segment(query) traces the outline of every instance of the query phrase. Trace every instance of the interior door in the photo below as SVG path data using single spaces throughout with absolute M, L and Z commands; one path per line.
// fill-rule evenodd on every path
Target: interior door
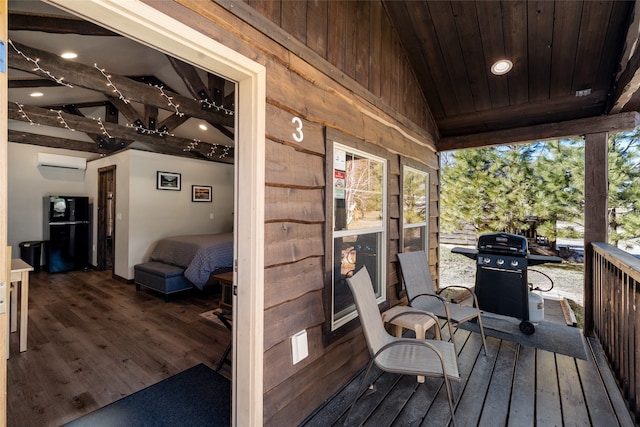
M 8 0 L 0 0 L 0 95 L 0 100 L 6 100 L 0 103 L 0 232 L 0 284 L 3 288 L 0 292 L 0 427 L 6 426 L 7 416 L 6 406 L 7 384 L 7 343 L 8 335 L 6 290 L 9 286 L 10 268 L 10 256 L 7 256 L 7 208 L 8 170 L 8 122 L 7 99 L 8 93 L 7 60 L 8 20 Z
M 116 165 L 98 169 L 98 197 L 97 242 L 97 268 L 99 271 L 113 269 L 115 238 L 115 220 L 114 222 L 116 193 L 115 183 Z

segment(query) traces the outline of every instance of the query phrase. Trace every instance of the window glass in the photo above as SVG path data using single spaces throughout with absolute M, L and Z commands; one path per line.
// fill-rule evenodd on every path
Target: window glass
M 333 183 L 334 209 L 333 216 L 333 276 L 332 299 L 332 331 L 356 317 L 356 311 L 352 296 L 345 280 L 365 265 L 370 275 L 376 296 L 381 303 L 386 298 L 384 276 L 381 272 L 384 264 L 384 250 L 386 203 L 386 163 L 384 159 L 339 144 L 334 142 Z
M 360 230 L 374 227 L 379 228 L 383 226 L 383 171 L 384 163 L 380 160 L 375 160 L 363 154 L 357 154 L 340 149 L 336 149 L 336 159 L 334 173 L 335 215 L 334 230 Z
M 426 250 L 427 246 L 428 226 L 428 204 L 429 200 L 428 193 L 429 186 L 428 173 L 424 172 L 405 166 L 403 172 L 403 250 L 407 251 Z

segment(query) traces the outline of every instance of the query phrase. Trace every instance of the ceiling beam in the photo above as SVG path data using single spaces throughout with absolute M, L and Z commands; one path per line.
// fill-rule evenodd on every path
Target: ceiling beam
M 616 88 L 616 92 L 612 100 L 613 104 L 610 113 L 614 114 L 623 111 L 625 106 L 640 90 L 640 48 L 637 46 L 640 41 L 640 3 L 635 1 L 633 19 L 628 28 L 625 47 L 620 66 L 621 70 L 617 77 Z
M 106 95 L 113 96 L 115 90 L 119 91 L 128 102 L 136 102 L 146 105 L 150 105 L 165 110 L 175 112 L 175 107 L 168 104 L 171 102 L 176 105 L 179 113 L 227 126 L 234 127 L 234 118 L 224 112 L 203 109 L 201 103 L 197 100 L 164 90 L 165 97 L 158 88 L 142 83 L 137 82 L 127 77 L 110 73 L 106 73 L 111 77 L 107 79 L 98 68 L 75 62 L 67 61 L 54 54 L 13 42 L 16 49 L 8 46 L 8 63 L 10 68 L 36 74 L 42 77 L 48 77 L 43 71 L 33 71 L 34 65 L 15 50 L 17 49 L 30 59 L 39 58 L 39 66 L 58 78 L 64 78 L 64 82 L 77 86 L 100 92 Z M 110 79 L 111 86 L 108 85 Z
M 48 79 L 31 78 L 27 79 L 23 78 L 13 79 L 9 78 L 8 84 L 9 90 L 14 88 L 18 89 L 23 88 L 46 87 L 54 87 L 59 86 L 55 81 Z
M 98 146 L 102 148 L 119 149 L 132 143 L 132 140 L 120 140 L 116 141 L 115 138 L 108 138 L 102 134 L 94 132 L 86 132 L 87 135 L 98 144 Z M 113 123 L 117 123 L 117 112 L 111 104 L 107 103 L 105 106 L 106 108 L 105 121 Z M 70 114 L 82 117 L 87 117 L 74 105 L 66 105 L 61 108 L 52 110 L 60 110 Z M 113 112 L 113 111 L 115 111 L 115 122 Z
M 619 132 L 633 129 L 640 125 L 640 114 L 636 112 L 627 112 L 613 115 L 596 117 L 525 127 L 468 135 L 443 138 L 436 143 L 437 151 L 444 151 L 483 147 L 488 146 L 535 142 L 544 140 L 564 138 L 604 132 Z
M 109 154 L 110 150 L 100 148 L 96 143 L 88 142 L 56 137 L 40 134 L 31 133 L 9 129 L 8 134 L 8 141 L 18 143 L 56 148 L 61 148 L 70 150 L 95 153 L 100 154 Z
M 120 35 L 87 21 L 72 17 L 57 16 L 19 11 L 9 11 L 8 22 L 10 31 L 22 30 L 31 31 L 40 31 L 48 33 L 65 34 L 76 34 L 96 36 L 115 36 L 120 37 Z
M 120 138 L 126 140 L 133 140 L 155 145 L 171 147 L 187 152 L 195 152 L 210 160 L 227 163 L 233 163 L 234 154 L 233 148 L 229 148 L 227 154 L 223 159 L 219 157 L 223 149 L 217 144 L 211 144 L 200 141 L 196 142 L 190 139 L 165 134 L 161 136 L 157 133 L 141 133 L 134 127 L 124 126 L 113 123 L 99 121 L 62 112 L 53 111 L 33 106 L 19 106 L 9 101 L 8 110 L 8 118 L 21 121 L 65 129 L 67 127 L 76 131 L 92 134 L 98 133 L 104 135 L 105 139 L 112 138 Z M 217 153 L 212 155 L 213 151 Z
M 196 68 L 191 65 L 180 60 L 167 55 L 167 58 L 176 72 L 185 84 L 191 95 L 197 99 L 212 99 L 207 88 L 197 72 Z
M 221 106 L 225 105 L 223 96 L 225 80 L 214 74 L 209 74 L 208 80 L 209 89 L 204 83 L 197 72 L 196 68 L 187 63 L 169 56 L 167 56 L 175 71 L 181 78 L 194 98 L 198 99 L 211 101 L 217 105 Z M 216 122 L 210 122 L 208 123 L 232 141 L 234 140 L 234 132 Z

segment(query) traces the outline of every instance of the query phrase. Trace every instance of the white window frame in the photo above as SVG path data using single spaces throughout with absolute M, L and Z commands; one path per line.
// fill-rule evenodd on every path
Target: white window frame
M 375 299 L 378 304 L 386 302 L 386 278 L 387 230 L 388 226 L 387 213 L 388 198 L 387 183 L 388 164 L 387 159 L 377 156 L 366 151 L 356 149 L 348 145 L 333 141 L 333 154 L 338 150 L 342 150 L 349 154 L 352 154 L 382 163 L 382 217 L 381 226 L 363 229 L 351 230 L 343 230 L 335 231 L 335 215 L 330 219 L 332 235 L 331 244 L 332 248 L 331 252 L 332 260 L 331 266 L 335 266 L 335 239 L 343 237 L 379 233 L 377 260 L 377 275 L 379 283 L 380 295 Z M 335 272 L 332 270 L 331 297 L 331 331 L 335 331 L 357 317 L 357 312 L 354 304 L 351 311 L 336 320 L 334 299 L 335 291 Z M 330 197 L 334 197 L 333 192 L 336 182 L 335 174 L 334 176 L 331 188 L 331 193 Z M 335 204 L 333 208 L 335 213 Z
M 425 171 L 419 170 L 411 166 L 403 165 L 402 172 L 402 247 L 404 251 L 405 243 L 404 238 L 406 229 L 424 227 L 424 233 L 423 250 L 427 251 L 428 246 L 429 226 L 429 208 L 430 180 L 429 173 Z M 409 172 L 424 176 L 426 177 L 425 193 L 425 221 L 417 223 L 409 224 L 405 223 L 404 209 L 405 189 L 404 184 L 406 172 Z

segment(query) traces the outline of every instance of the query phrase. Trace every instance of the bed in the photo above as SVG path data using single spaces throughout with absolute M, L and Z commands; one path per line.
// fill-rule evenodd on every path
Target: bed
M 224 233 L 220 234 L 192 235 L 175 236 L 162 239 L 157 243 L 150 256 L 151 261 L 163 263 L 185 268 L 184 275 L 194 286 L 202 290 L 207 283 L 212 273 L 222 270 L 231 268 L 233 263 L 233 233 Z

